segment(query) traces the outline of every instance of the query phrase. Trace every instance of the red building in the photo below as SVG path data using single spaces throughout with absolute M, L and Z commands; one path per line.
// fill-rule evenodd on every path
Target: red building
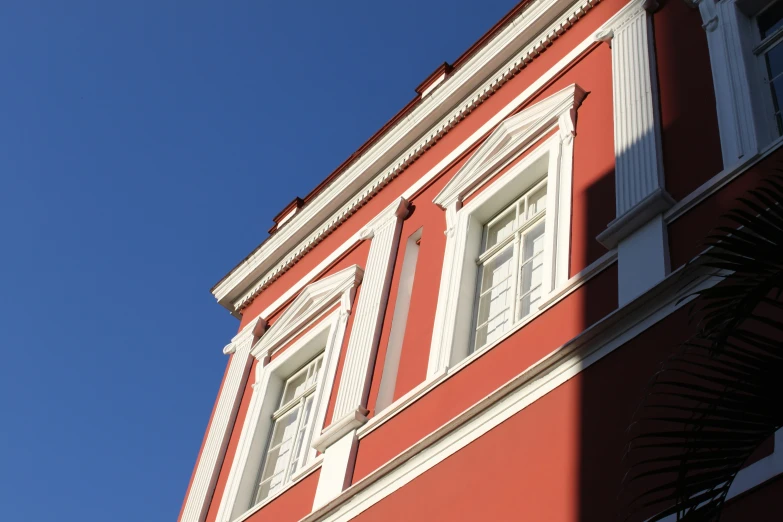
M 452 65 L 444 64 L 419 86 L 416 98 L 305 198 L 295 200 L 277 216 L 270 236 L 212 289 L 217 301 L 240 319 L 239 332 L 224 349 L 229 362 L 179 518 L 180 522 L 506 520 L 571 522 L 614 520 L 628 425 L 652 372 L 690 333 L 676 275 L 720 216 L 781 157 L 781 119 L 783 1 L 704 0 L 693 6 L 681 0 L 524 0 Z M 741 472 L 733 487 L 723 520 L 764 520 L 776 495 L 783 493 L 783 438 Z

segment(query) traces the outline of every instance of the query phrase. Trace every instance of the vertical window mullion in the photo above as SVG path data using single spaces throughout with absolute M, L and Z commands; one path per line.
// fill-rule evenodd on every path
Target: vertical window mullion
M 513 324 L 517 319 L 517 298 L 519 294 L 519 287 L 518 289 L 519 279 L 520 257 L 521 256 L 520 249 L 521 245 L 520 240 L 521 235 L 518 231 L 514 240 L 512 264 L 512 269 L 513 273 L 511 283 L 509 286 L 514 291 L 510 297 L 510 323 Z

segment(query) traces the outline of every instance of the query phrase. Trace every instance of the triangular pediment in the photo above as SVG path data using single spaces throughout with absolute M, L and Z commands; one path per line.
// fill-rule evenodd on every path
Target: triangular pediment
M 267 330 L 252 350 L 252 354 L 259 358 L 270 355 L 292 337 L 296 335 L 311 322 L 331 307 L 359 284 L 363 275 L 362 269 L 358 265 L 354 265 L 306 286 L 282 314 Z
M 561 132 L 574 134 L 576 111 L 586 94 L 578 85 L 573 84 L 564 89 L 504 120 L 490 135 L 434 199 L 435 203 L 444 209 L 454 202 L 460 200 L 506 165 L 555 126 L 559 126 Z

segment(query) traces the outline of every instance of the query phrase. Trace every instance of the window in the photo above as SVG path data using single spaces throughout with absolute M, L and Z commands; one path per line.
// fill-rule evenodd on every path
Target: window
M 481 253 L 478 260 L 479 270 L 479 288 L 474 349 L 478 349 L 501 336 L 517 321 L 527 316 L 536 309 L 543 296 L 545 239 L 546 179 L 538 182 L 534 187 L 488 223 L 484 228 Z
M 313 406 L 316 388 L 322 372 L 323 353 L 299 370 L 285 382 L 279 406 L 272 416 L 273 425 L 263 465 L 260 471 L 258 484 L 254 496 L 254 504 L 262 501 L 279 490 L 290 481 L 292 476 L 307 463 L 313 433 L 314 423 Z
M 427 373 L 429 379 L 445 372 L 475 351 L 489 347 L 529 320 L 565 286 L 569 278 L 569 261 L 573 156 L 576 114 L 587 93 L 577 85 L 573 84 L 503 120 L 433 200 L 445 213 L 447 238 Z
M 313 440 L 321 434 L 336 373 L 339 353 L 356 288 L 363 275 L 362 269 L 354 265 L 306 286 L 257 341 L 250 353 L 257 360 L 252 394 L 216 517 L 216 522 L 236 522 L 244 520 L 285 490 L 317 469 L 322 459 L 312 445 Z
M 754 54 L 762 60 L 763 80 L 769 91 L 771 98 L 771 106 L 767 108 L 767 114 L 773 117 L 778 136 L 783 134 L 783 118 L 781 114 L 781 102 L 783 102 L 783 48 L 780 44 L 783 40 L 783 2 L 775 2 L 762 11 L 756 18 L 756 23 L 759 33 L 760 43 L 754 48 Z

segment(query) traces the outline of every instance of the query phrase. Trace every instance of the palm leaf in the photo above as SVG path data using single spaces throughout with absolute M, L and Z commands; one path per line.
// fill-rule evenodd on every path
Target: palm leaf
M 724 219 L 728 224 L 715 229 L 705 240 L 706 250 L 685 267 L 682 281 L 689 283 L 701 277 L 718 277 L 718 284 L 686 295 L 683 299 L 695 299 L 689 310 L 697 331 L 655 374 L 634 417 L 625 457 L 629 469 L 624 478 L 621 493 L 624 519 L 647 517 L 652 509 L 656 514 L 648 519 L 654 522 L 675 514 L 678 521 L 717 521 L 735 477 L 753 452 L 783 425 L 783 305 L 780 298 L 783 288 L 783 178 L 774 176 L 739 200 L 737 208 L 728 212 Z

